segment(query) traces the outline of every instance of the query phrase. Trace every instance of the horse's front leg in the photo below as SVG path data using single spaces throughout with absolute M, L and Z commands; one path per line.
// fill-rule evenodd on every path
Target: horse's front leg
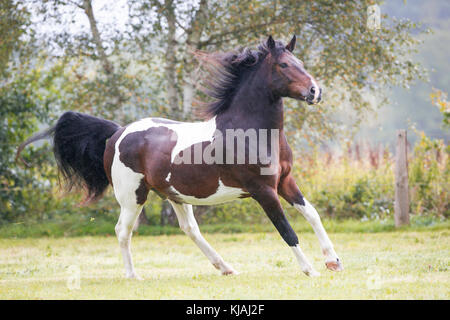
M 326 259 L 325 263 L 328 269 L 335 271 L 340 271 L 344 269 L 342 263 L 334 250 L 333 245 L 328 236 L 324 228 L 319 215 L 314 207 L 304 198 L 299 189 L 292 176 L 290 174 L 280 182 L 278 191 L 281 196 L 299 211 L 300 211 L 312 227 L 319 241 L 323 253 Z
M 284 240 L 291 248 L 298 261 L 303 272 L 309 276 L 318 276 L 320 275 L 312 266 L 300 248 L 298 238 L 296 234 L 292 228 L 283 212 L 278 196 L 275 190 L 269 187 L 260 187 L 253 190 L 251 188 L 247 188 L 252 196 L 262 207 Z

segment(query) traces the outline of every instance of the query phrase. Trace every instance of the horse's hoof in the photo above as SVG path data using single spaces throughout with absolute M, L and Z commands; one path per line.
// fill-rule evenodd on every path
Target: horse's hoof
M 338 259 L 335 261 L 329 261 L 325 263 L 327 268 L 332 271 L 342 271 L 344 269 L 342 264 L 340 260 Z
M 311 270 L 304 271 L 305 274 L 310 277 L 319 277 L 320 275 L 320 273 L 313 269 Z
M 227 263 L 225 262 L 221 263 L 223 264 L 215 263 L 212 265 L 217 269 L 221 271 L 222 275 L 238 275 L 239 273 L 232 267 Z
M 222 270 L 222 275 L 237 275 L 240 273 L 238 272 L 232 268 L 231 268 L 223 271 Z
M 132 279 L 140 281 L 144 279 L 142 278 L 136 274 L 133 273 L 133 274 L 126 275 L 127 280 L 128 279 Z

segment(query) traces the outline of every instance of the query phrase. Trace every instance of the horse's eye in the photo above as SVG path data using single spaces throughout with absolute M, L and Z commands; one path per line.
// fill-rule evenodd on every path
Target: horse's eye
M 289 66 L 285 63 L 281 63 L 280 66 L 282 68 L 286 68 Z

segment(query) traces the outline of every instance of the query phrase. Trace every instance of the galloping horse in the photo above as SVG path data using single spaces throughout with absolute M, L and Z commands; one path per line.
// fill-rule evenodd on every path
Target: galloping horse
M 213 67 L 214 77 L 210 78 L 206 92 L 215 99 L 206 108 L 210 118 L 204 122 L 187 123 L 158 118 L 146 118 L 122 127 L 113 122 L 74 112 L 65 112 L 53 127 L 30 138 L 19 147 L 17 157 L 25 146 L 32 142 L 53 135 L 54 153 L 60 171 L 70 185 L 77 185 L 87 190 L 87 201 L 99 199 L 109 184 L 113 186 L 115 196 L 121 207 L 120 215 L 115 230 L 122 252 L 127 278 L 136 278 L 131 255 L 130 246 L 133 227 L 151 189 L 173 206 L 182 230 L 193 240 L 214 266 L 225 275 L 237 273 L 208 243 L 201 234 L 193 213 L 192 205 L 211 205 L 249 196 L 259 203 L 296 257 L 303 272 L 311 277 L 319 275 L 301 250 L 297 236 L 285 216 L 278 196 L 282 197 L 304 215 L 318 237 L 327 268 L 334 271 L 342 271 L 342 265 L 314 207 L 303 197 L 291 173 L 293 157 L 283 130 L 283 97 L 298 99 L 314 105 L 320 101 L 322 91 L 312 76 L 305 71 L 303 63 L 292 54 L 296 41 L 295 35 L 286 46 L 270 37 L 255 50 L 246 49 L 225 53 L 199 54 L 201 60 Z M 251 153 L 255 148 L 251 146 L 250 130 L 269 130 L 271 139 L 265 140 L 259 136 L 257 149 L 269 148 L 266 157 L 257 155 L 256 161 L 251 162 Z M 245 133 L 242 146 L 243 157 L 239 158 L 234 143 L 238 135 L 219 144 L 219 136 L 237 131 Z M 209 149 L 211 157 L 218 157 L 220 153 L 228 161 L 208 161 L 196 158 L 199 151 L 202 155 Z M 272 169 L 263 174 L 263 169 Z

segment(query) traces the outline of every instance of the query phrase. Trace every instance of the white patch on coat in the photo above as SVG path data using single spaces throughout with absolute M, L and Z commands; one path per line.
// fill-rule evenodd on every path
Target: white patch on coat
M 171 174 L 170 171 L 165 179 L 168 183 L 170 180 Z
M 116 144 L 117 147 L 123 138 L 130 133 L 147 130 L 153 127 L 164 127 L 176 132 L 176 143 L 171 154 L 171 163 L 173 163 L 176 156 L 182 151 L 197 143 L 207 141 L 212 142 L 216 128 L 216 121 L 215 117 L 205 122 L 185 122 L 163 123 L 157 121 L 153 121 L 153 118 L 145 118 L 130 124 L 122 134 Z
M 178 191 L 171 185 L 170 190 L 176 194 L 179 199 L 186 203 L 196 205 L 211 205 L 218 204 L 234 200 L 245 194 L 245 193 L 242 189 L 233 187 L 225 186 L 219 178 L 219 185 L 215 193 L 211 195 L 206 198 L 197 198 L 193 196 L 183 194 Z
M 195 144 L 205 141 L 212 141 L 216 127 L 215 117 L 205 122 L 199 122 L 193 123 L 185 122 L 174 124 L 165 124 L 164 126 L 174 131 L 177 135 L 177 141 L 175 146 L 172 151 L 171 158 L 171 162 L 173 163 L 176 156 L 182 151 L 186 149 Z
M 139 187 L 141 181 L 144 176 L 143 174 L 135 172 L 130 168 L 125 165 L 120 159 L 120 152 L 119 148 L 120 144 L 125 137 L 130 133 L 136 131 L 131 131 L 128 126 L 126 129 L 118 139 L 115 144 L 115 151 L 111 169 L 111 177 L 114 191 L 116 198 L 121 206 L 130 207 L 134 207 L 137 203 L 137 198 L 136 191 Z

